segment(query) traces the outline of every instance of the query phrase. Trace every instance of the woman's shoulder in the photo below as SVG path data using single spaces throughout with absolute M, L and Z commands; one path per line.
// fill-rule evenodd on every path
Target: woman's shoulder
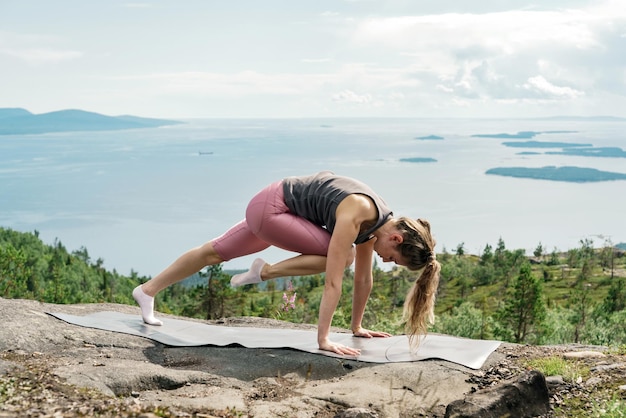
M 374 221 L 377 219 L 378 211 L 375 203 L 372 198 L 366 195 L 356 193 L 358 194 L 351 194 L 345 197 L 339 204 L 336 209 L 337 217 L 343 216 L 351 218 L 359 223 L 370 221 Z

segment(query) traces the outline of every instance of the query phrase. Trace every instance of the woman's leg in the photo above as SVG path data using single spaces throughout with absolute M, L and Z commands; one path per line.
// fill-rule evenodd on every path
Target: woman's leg
M 246 211 L 246 219 L 249 230 L 259 239 L 271 245 L 290 251 L 306 255 L 326 256 L 330 240 L 330 234 L 326 229 L 290 212 L 284 201 L 282 182 L 271 184 L 264 193 L 260 193 L 251 200 Z
M 324 272 L 326 268 L 326 256 L 312 255 L 299 255 L 294 257 L 284 260 L 274 264 L 266 264 L 261 276 L 263 281 L 286 276 L 299 276 L 317 274 Z
M 187 251 L 168 267 L 156 276 L 142 285 L 136 287 L 133 292 L 133 296 L 141 308 L 144 322 L 154 325 L 161 325 L 162 323 L 154 317 L 154 298 L 158 292 L 192 275 L 207 266 L 218 264 L 236 257 L 258 252 L 266 248 L 270 245 L 251 234 L 245 219 L 231 228 L 221 236 L 200 246 Z
M 275 183 L 267 188 L 265 193 L 255 196 L 248 206 L 246 213 L 246 221 L 251 232 L 262 241 L 283 249 L 302 254 L 272 265 L 261 259 L 255 259 L 249 271 L 235 276 L 231 279 L 231 285 L 236 286 L 255 283 L 279 277 L 315 274 L 325 271 L 326 257 L 331 234 L 325 229 L 303 218 L 290 213 L 285 203 L 282 188 L 282 183 Z
M 269 264 L 260 258 L 255 259 L 247 272 L 235 275 L 231 279 L 231 285 L 235 287 L 247 284 L 254 284 L 280 277 L 293 276 L 300 276 L 320 273 L 325 271 L 326 260 L 326 256 L 312 255 L 299 255 L 274 264 Z
M 161 322 L 154 317 L 154 298 L 158 292 L 190 276 L 207 266 L 214 265 L 238 257 L 258 252 L 268 248 L 270 244 L 257 237 L 250 229 L 245 219 L 232 227 L 222 235 L 200 246 L 187 251 L 168 267 L 156 276 L 133 291 L 133 296 L 141 308 L 144 322 L 155 325 L 161 325 Z M 268 196 L 277 191 L 278 182 L 265 188 L 254 197 L 252 201 L 272 200 Z M 274 210 L 268 206 L 267 210 Z
M 189 250 L 182 255 L 163 271 L 149 281 L 143 284 L 142 289 L 147 295 L 154 297 L 158 292 L 190 276 L 199 271 L 206 266 L 218 264 L 223 261 L 213 247 L 212 242 L 208 242 L 200 246 Z
M 160 325 L 163 323 L 154 317 L 154 298 L 158 292 L 190 276 L 205 267 L 217 264 L 240 256 L 258 252 L 270 246 L 251 233 L 245 219 L 231 228 L 219 237 L 200 246 L 187 251 L 168 267 L 152 279 L 142 285 L 136 287 L 133 292 L 133 296 L 141 308 L 144 322 L 154 325 Z
M 162 325 L 162 322 L 154 317 L 154 296 L 159 292 L 167 287 L 184 279 L 201 270 L 205 266 L 221 263 L 221 258 L 215 251 L 211 243 L 209 242 L 201 246 L 192 249 L 188 251 L 181 256 L 172 264 L 152 279 L 142 285 L 137 286 L 133 291 L 133 297 L 139 305 L 141 309 L 144 322 L 153 325 Z

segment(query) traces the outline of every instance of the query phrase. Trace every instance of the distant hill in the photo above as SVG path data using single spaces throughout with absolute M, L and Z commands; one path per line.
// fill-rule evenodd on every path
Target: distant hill
M 108 116 L 96 113 L 71 109 L 39 114 L 34 114 L 24 109 L 18 108 L 0 108 L 0 135 L 38 134 L 56 132 L 118 130 L 156 127 L 179 124 L 183 122 L 171 120 L 136 117 L 127 115 L 119 116 Z
M 486 174 L 505 176 L 511 177 L 558 181 L 581 183 L 621 180 L 626 180 L 626 174 L 613 172 L 603 171 L 591 168 L 567 166 L 560 167 L 552 166 L 547 166 L 539 168 L 517 167 L 498 167 L 487 170 Z
M 543 117 L 535 118 L 529 118 L 536 120 L 573 121 L 586 121 L 609 122 L 625 122 L 626 118 L 622 117 L 610 116 L 566 116 L 562 115 L 560 116 Z
M 15 117 L 32 115 L 30 112 L 24 109 L 18 108 L 0 108 L 0 119 L 5 119 Z
M 418 163 L 437 162 L 437 160 L 433 158 L 427 157 L 409 157 L 407 158 L 400 158 L 399 161 L 401 162 Z

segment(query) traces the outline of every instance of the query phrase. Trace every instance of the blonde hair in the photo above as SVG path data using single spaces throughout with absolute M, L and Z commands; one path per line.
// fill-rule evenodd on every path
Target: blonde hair
M 430 231 L 430 223 L 424 219 L 414 219 L 403 217 L 397 219 L 396 227 L 403 236 L 403 242 L 398 246 L 402 255 L 407 262 L 407 267 L 411 270 L 416 271 L 423 270 L 409 291 L 405 300 L 403 316 L 406 323 L 405 328 L 408 335 L 411 347 L 415 348 L 419 345 L 420 337 L 426 334 L 428 325 L 434 323 L 434 308 L 439 281 L 441 267 L 436 258 L 435 248 L 436 242 Z

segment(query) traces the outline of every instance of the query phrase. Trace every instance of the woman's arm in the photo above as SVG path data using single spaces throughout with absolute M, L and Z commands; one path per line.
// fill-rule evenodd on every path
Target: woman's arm
M 325 285 L 320 307 L 318 326 L 318 343 L 320 349 L 335 352 L 339 354 L 358 355 L 361 351 L 335 343 L 328 339 L 333 316 L 341 295 L 342 280 L 345 268 L 351 263 L 353 251 L 352 245 L 357 237 L 363 222 L 376 218 L 377 210 L 372 201 L 363 195 L 350 195 L 341 202 L 337 208 L 335 226 L 331 237 L 327 254 Z
M 373 256 L 373 246 L 374 240 L 370 240 L 365 243 L 356 246 L 355 270 L 351 328 L 355 335 L 361 327 L 365 309 L 373 284 L 372 268 Z
M 320 306 L 320 310 L 318 324 L 318 340 L 319 348 L 323 350 L 332 351 L 344 355 L 358 355 L 361 351 L 335 343 L 329 340 L 329 334 L 333 316 L 341 295 L 343 274 L 349 259 L 352 257 L 352 244 L 358 233 L 359 225 L 355 224 L 348 216 L 338 217 L 329 245 L 327 258 L 325 284 Z
M 367 338 L 378 337 L 389 337 L 392 335 L 385 332 L 371 331 L 362 327 L 362 322 L 367 302 L 369 298 L 373 284 L 372 266 L 373 260 L 374 244 L 375 240 L 373 239 L 356 247 L 356 256 L 354 281 L 353 302 L 351 328 L 355 336 Z

